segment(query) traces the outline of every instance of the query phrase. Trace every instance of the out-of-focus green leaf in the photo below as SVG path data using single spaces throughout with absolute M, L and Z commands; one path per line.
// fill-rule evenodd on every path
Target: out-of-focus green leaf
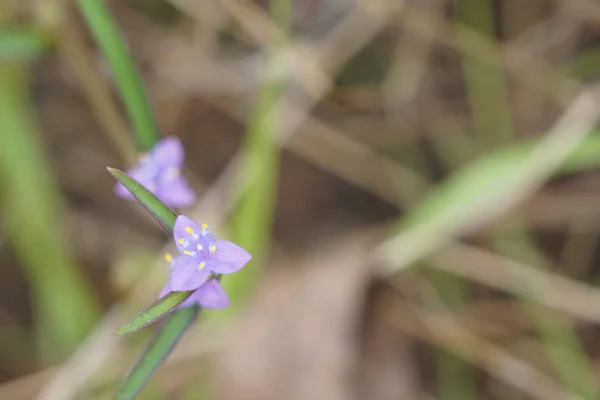
M 544 141 L 544 152 L 536 151 L 540 142 L 508 146 L 485 155 L 456 171 L 445 181 L 432 190 L 427 198 L 403 217 L 397 225 L 397 235 L 382 247 L 382 257 L 389 262 L 390 268 L 406 267 L 441 245 L 450 236 L 462 233 L 481 223 L 481 219 L 487 221 L 508 202 L 517 202 L 530 186 L 559 173 L 571 172 L 580 168 L 588 167 L 597 162 L 593 153 L 584 146 L 598 146 L 598 139 L 584 131 L 560 136 L 549 145 Z M 593 106 L 589 104 L 585 110 Z
M 275 206 L 277 181 L 279 166 L 279 148 L 274 139 L 282 121 L 281 117 L 284 83 L 280 80 L 264 81 L 260 89 L 257 104 L 248 128 L 243 151 L 245 164 L 238 178 L 242 181 L 249 182 L 231 218 L 229 228 L 231 240 L 243 247 L 252 254 L 253 258 L 245 268 L 223 280 L 223 286 L 230 297 L 233 306 L 228 310 L 235 310 L 250 293 L 267 259 L 271 237 L 273 214 Z M 290 1 L 271 0 L 271 10 L 274 20 L 287 33 L 290 28 Z M 270 56 L 267 60 L 265 71 L 267 77 L 274 76 L 274 72 L 278 67 L 277 54 L 286 43 L 273 43 L 269 49 Z M 229 311 L 225 310 L 218 315 L 226 315 Z
M 161 224 L 168 233 L 172 235 L 173 229 L 177 215 L 177 214 L 157 198 L 156 196 L 135 180 L 120 170 L 108 167 L 107 170 L 120 182 L 127 188 L 143 207 Z
M 519 180 L 523 173 L 523 163 L 535 146 L 535 142 L 527 142 L 509 146 L 483 156 L 472 164 L 461 169 L 440 186 L 438 190 L 417 208 L 411 211 L 401 222 L 401 228 L 408 228 L 425 222 L 440 226 L 450 224 L 460 218 L 459 214 L 467 215 L 474 205 L 481 205 L 486 197 L 502 195 L 500 188 L 508 186 L 515 180 Z M 600 134 L 591 134 L 570 153 L 556 170 L 554 175 L 562 175 L 600 166 Z
M 570 154 L 556 172 L 556 175 L 562 175 L 570 173 L 573 173 L 587 169 L 600 167 L 600 133 L 596 132 L 593 132 Z M 527 151 L 527 148 L 531 149 L 534 144 L 530 144 L 520 151 Z
M 77 2 L 90 30 L 98 43 L 110 67 L 121 97 L 126 109 L 140 148 L 144 151 L 150 150 L 159 139 L 159 133 L 153 113 L 140 76 L 135 66 L 131 56 L 115 22 L 105 4 L 103 0 L 78 0 Z
M 489 52 L 495 55 L 494 60 L 488 58 L 484 61 L 481 57 L 465 52 L 462 56 L 464 78 L 467 89 L 467 94 L 473 119 L 477 142 L 488 148 L 502 142 L 506 143 L 513 135 L 507 88 L 499 49 L 494 49 L 497 51 Z M 490 46 L 497 46 L 493 40 L 495 31 L 493 6 L 491 0 L 457 0 L 454 5 L 455 20 L 461 28 L 458 32 L 465 30 L 475 32 L 480 36 L 490 38 Z M 458 41 L 464 44 L 466 49 L 471 45 L 461 34 L 457 34 Z
M 32 61 L 39 57 L 47 47 L 49 43 L 48 37 L 38 31 L 32 29 L 14 28 L 0 28 L 0 62 L 27 62 Z
M 99 309 L 90 284 L 85 279 L 69 253 L 65 239 L 63 206 L 33 122 L 35 118 L 29 107 L 27 76 L 27 70 L 19 65 L 0 64 L 0 209 L 2 222 L 20 260 L 30 284 L 37 334 L 44 354 L 50 359 L 63 357 L 73 350 L 93 326 L 99 316 Z
M 165 360 L 172 350 L 183 334 L 195 320 L 198 315 L 200 310 L 197 306 L 181 308 L 168 316 L 164 324 L 156 334 L 154 338 L 131 371 L 116 396 L 116 400 L 129 400 L 134 398 L 139 393 L 158 366 Z
M 115 334 L 122 335 L 135 332 L 153 323 L 166 316 L 191 295 L 192 291 L 188 292 L 171 292 L 161 298 L 152 305 L 135 316 L 115 331 Z

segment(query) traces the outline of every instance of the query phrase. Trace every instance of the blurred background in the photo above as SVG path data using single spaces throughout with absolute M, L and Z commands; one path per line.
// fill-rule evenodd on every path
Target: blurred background
M 224 279 L 233 307 L 204 313 L 138 397 L 142 399 L 442 399 L 600 399 L 600 228 L 600 91 L 600 3 L 590 0 L 279 0 L 176 0 L 108 0 L 109 7 L 138 68 L 162 135 L 178 135 L 187 150 L 184 173 L 199 196 L 198 204 L 182 212 L 250 250 L 255 259 L 238 276 Z M 135 161 L 134 137 L 110 70 L 75 2 L 3 0 L 0 11 L 0 399 L 111 399 L 155 330 L 153 326 L 123 338 L 112 335 L 115 328 L 154 301 L 168 274 L 162 256 L 172 241 L 139 205 L 116 198 L 107 166 L 126 170 Z

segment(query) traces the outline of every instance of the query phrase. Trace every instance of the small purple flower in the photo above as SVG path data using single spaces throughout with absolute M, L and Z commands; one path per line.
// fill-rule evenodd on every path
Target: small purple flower
M 178 250 L 182 254 L 175 259 L 169 284 L 173 291 L 190 291 L 200 288 L 207 280 L 212 272 L 218 274 L 229 274 L 237 271 L 246 265 L 251 258 L 250 254 L 236 244 L 223 240 L 217 240 L 212 234 L 205 223 L 201 227 L 183 215 L 179 215 L 174 225 L 174 237 Z
M 224 290 L 218 280 L 214 279 L 208 282 L 207 282 L 193 292 L 178 308 L 189 307 L 196 305 L 206 309 L 218 309 L 227 307 L 230 303 L 228 298 Z M 161 298 L 173 290 L 168 282 L 159 293 L 159 298 Z M 168 253 L 165 255 L 165 259 L 173 267 L 175 263 L 172 255 Z
M 181 169 L 184 157 L 184 152 L 183 147 L 179 139 L 174 136 L 169 136 L 161 140 L 151 149 L 149 153 L 142 157 L 136 165 L 127 171 L 127 174 L 134 179 L 159 198 L 162 202 L 171 207 L 186 207 L 191 205 L 196 201 L 196 196 L 186 181 L 181 175 Z M 115 193 L 120 197 L 129 200 L 134 200 L 133 196 L 121 183 L 117 183 L 115 187 Z

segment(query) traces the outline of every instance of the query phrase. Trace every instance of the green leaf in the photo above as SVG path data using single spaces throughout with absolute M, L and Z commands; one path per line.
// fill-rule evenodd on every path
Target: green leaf
M 600 156 L 586 149 L 586 145 L 597 147 L 599 143 L 594 136 L 586 138 L 587 130 L 566 135 L 555 136 L 548 146 L 548 140 L 505 147 L 487 154 L 457 170 L 445 181 L 432 190 L 429 195 L 416 207 L 408 212 L 397 224 L 397 234 L 381 247 L 381 255 L 391 271 L 407 267 L 442 245 L 449 237 L 459 235 L 495 217 L 497 212 L 505 212 L 507 205 L 516 205 L 527 193 L 545 180 L 556 174 L 571 172 L 597 164 Z M 544 152 L 538 151 L 544 142 Z
M 274 139 L 282 123 L 283 101 L 285 82 L 279 79 L 273 80 L 265 80 L 261 84 L 256 105 L 248 127 L 243 148 L 244 164 L 239 177 L 241 182 L 248 182 L 242 195 L 229 222 L 230 239 L 250 252 L 253 257 L 249 265 L 224 280 L 223 285 L 231 300 L 231 306 L 219 315 L 224 316 L 235 311 L 251 293 L 261 273 L 269 252 L 272 232 L 273 212 L 276 202 L 277 182 L 279 171 L 279 147 Z M 270 5 L 272 19 L 288 34 L 291 24 L 290 0 L 271 0 Z M 265 78 L 274 75 L 279 65 L 278 59 L 281 52 L 285 50 L 286 39 L 282 37 L 283 43 L 275 40 L 268 48 L 268 56 L 264 68 Z
M 100 316 L 100 310 L 91 284 L 85 277 L 81 268 L 74 260 L 64 234 L 64 203 L 42 144 L 43 132 L 38 132 L 29 94 L 28 70 L 19 65 L 0 64 L 0 223 L 18 258 L 28 280 L 34 317 L 34 324 L 41 351 L 48 361 L 55 361 L 69 354 L 89 332 Z
M 178 215 L 143 186 L 135 180 L 120 170 L 108 167 L 107 170 L 121 183 L 125 186 L 146 210 L 166 229 L 168 233 L 172 235 L 175 221 Z
M 168 317 L 147 348 L 129 374 L 116 396 L 116 400 L 127 400 L 134 399 L 144 386 L 159 365 L 164 362 L 185 331 L 188 329 L 198 316 L 200 310 L 198 306 L 184 308 L 176 311 Z
M 152 305 L 135 316 L 115 331 L 115 334 L 122 335 L 135 332 L 155 322 L 169 314 L 192 294 L 192 290 L 188 292 L 171 292 L 158 300 Z
M 27 62 L 35 60 L 47 47 L 49 42 L 48 38 L 40 32 L 32 29 L 14 28 L 0 28 L 0 62 Z
M 159 131 L 140 76 L 135 66 L 131 56 L 117 26 L 103 0 L 78 0 L 79 8 L 85 19 L 90 30 L 102 51 L 110 67 L 122 100 L 126 109 L 140 148 L 144 151 L 150 150 L 159 139 Z

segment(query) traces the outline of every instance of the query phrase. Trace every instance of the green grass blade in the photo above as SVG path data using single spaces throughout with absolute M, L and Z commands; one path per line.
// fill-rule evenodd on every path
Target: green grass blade
M 159 139 L 159 133 L 150 103 L 146 94 L 142 81 L 131 56 L 115 22 L 105 4 L 103 0 L 77 0 L 79 8 L 104 55 L 110 67 L 115 80 L 122 100 L 126 109 L 140 148 L 144 151 L 148 151 Z
M 540 334 L 540 339 L 548 358 L 555 370 L 559 379 L 574 393 L 580 395 L 585 399 L 600 399 L 600 389 L 597 380 L 594 376 L 592 364 L 583 347 L 576 332 L 566 318 L 558 313 L 523 299 L 522 306 L 529 314 Z M 521 221 L 509 219 L 503 222 L 493 235 L 494 246 L 501 252 L 513 258 L 521 260 L 533 266 L 542 266 L 546 263 L 537 249 L 533 238 Z
M 488 147 L 503 142 L 513 136 L 512 123 L 508 105 L 507 85 L 504 76 L 503 65 L 499 51 L 495 51 L 495 60 L 486 59 L 485 61 L 478 57 L 467 53 L 463 55 L 463 70 L 467 91 L 467 95 L 472 113 L 478 142 Z M 458 38 L 468 48 L 470 44 L 461 33 L 466 29 L 476 32 L 483 37 L 493 39 L 495 32 L 493 9 L 492 2 L 488 0 L 457 0 L 454 8 L 456 21 L 459 25 Z
M 117 400 L 132 400 L 141 391 L 148 380 L 160 364 L 165 361 L 168 356 L 181 337 L 196 319 L 200 311 L 199 307 L 195 306 L 181 309 L 174 312 L 165 320 L 165 324 L 160 328 L 146 350 L 142 355 L 125 380 L 115 398 Z
M 37 58 L 47 49 L 49 42 L 48 38 L 40 32 L 32 29 L 0 28 L 0 62 L 30 62 Z
M 546 139 L 535 145 L 509 146 L 488 154 L 459 169 L 451 176 L 431 191 L 428 197 L 408 213 L 397 225 L 398 234 L 381 248 L 381 256 L 392 269 L 405 267 L 420 259 L 431 251 L 443 244 L 448 236 L 459 234 L 493 216 L 490 212 L 497 207 L 503 208 L 507 204 L 516 203 L 523 195 L 543 181 L 561 170 L 568 163 L 572 169 L 592 164 L 589 152 L 582 150 L 582 146 L 589 142 L 585 138 L 590 131 L 582 131 L 568 135 L 554 136 L 551 141 Z M 582 158 L 578 160 L 574 159 L 575 155 Z M 540 151 L 542 144 L 544 149 Z
M 155 322 L 171 313 L 175 308 L 189 297 L 192 293 L 192 291 L 187 292 L 171 292 L 158 300 L 152 305 L 136 315 L 115 331 L 115 334 L 122 335 L 135 332 Z
M 99 317 L 99 308 L 91 287 L 69 253 L 64 234 L 62 200 L 56 186 L 34 125 L 35 117 L 29 108 L 27 76 L 27 70 L 20 65 L 0 64 L 0 205 L 1 221 L 26 273 L 31 289 L 33 309 L 37 334 L 42 351 L 49 361 L 54 361 L 70 353 L 79 343 L 93 326 Z
M 483 149 L 505 142 L 513 136 L 507 89 L 500 52 L 495 50 L 496 59 L 483 61 L 476 56 L 466 53 L 462 55 L 462 64 L 468 99 L 476 135 L 475 136 L 476 147 Z M 454 355 L 440 349 L 437 355 L 439 381 L 438 396 L 441 400 L 468 400 L 477 398 L 476 381 L 474 368 Z M 480 35 L 489 39 L 493 46 L 497 46 L 493 39 L 496 28 L 493 12 L 493 6 L 491 0 L 458 0 L 454 2 L 455 21 L 466 29 L 475 31 Z M 459 307 L 467 298 L 467 283 L 460 278 L 444 274 L 442 279 L 433 280 L 432 284 L 437 290 L 442 300 L 449 307 Z M 460 34 L 456 38 L 468 46 Z
M 173 229 L 177 216 L 178 215 L 143 186 L 120 170 L 108 167 L 107 170 L 120 182 L 128 189 L 144 208 L 172 235 Z
M 230 236 L 232 240 L 250 252 L 254 256 L 249 265 L 230 277 L 223 280 L 223 285 L 230 297 L 234 309 L 248 296 L 268 257 L 272 228 L 273 214 L 276 203 L 276 193 L 279 164 L 279 148 L 274 139 L 281 122 L 282 101 L 284 86 L 284 82 L 276 79 L 262 84 L 259 92 L 258 101 L 249 125 L 243 150 L 245 163 L 242 173 L 241 179 L 251 182 L 236 208 L 229 225 Z M 274 0 L 270 3 L 273 19 L 285 32 L 289 31 L 290 6 L 289 1 Z M 265 70 L 268 77 L 274 76 L 273 70 L 279 68 L 276 58 L 284 43 L 272 43 L 268 50 L 269 56 Z

